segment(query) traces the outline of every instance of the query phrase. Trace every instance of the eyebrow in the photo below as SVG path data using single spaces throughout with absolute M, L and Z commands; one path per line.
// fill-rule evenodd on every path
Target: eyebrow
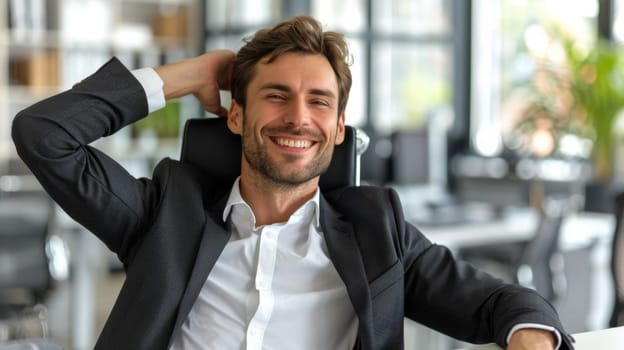
M 273 89 L 285 92 L 291 92 L 292 90 L 290 87 L 284 84 L 274 83 L 268 83 L 261 86 L 259 90 Z M 336 95 L 330 90 L 326 89 L 313 88 L 308 90 L 307 93 L 314 95 L 318 95 L 332 98 L 336 99 Z

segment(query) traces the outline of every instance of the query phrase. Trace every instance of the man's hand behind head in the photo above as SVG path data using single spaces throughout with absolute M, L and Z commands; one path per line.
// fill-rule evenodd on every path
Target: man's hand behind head
M 166 100 L 192 94 L 197 97 L 207 111 L 222 116 L 227 116 L 227 109 L 221 105 L 219 90 L 229 90 L 231 86 L 231 76 L 233 61 L 234 63 L 235 53 L 229 50 L 219 50 L 206 53 L 202 55 L 168 64 L 155 68 L 155 70 L 164 82 L 163 88 Z
M 235 56 L 234 52 L 227 50 L 221 50 L 217 51 L 212 51 L 198 57 L 202 64 L 202 68 L 207 74 L 205 78 L 206 83 L 197 91 L 194 94 L 202 104 L 205 109 L 210 112 L 223 117 L 227 117 L 227 110 L 222 106 L 219 93 L 220 90 L 230 90 L 231 86 L 231 78 L 232 68 Z

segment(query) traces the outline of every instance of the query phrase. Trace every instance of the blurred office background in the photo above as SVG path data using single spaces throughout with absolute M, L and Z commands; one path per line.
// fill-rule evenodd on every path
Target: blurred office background
M 344 33 L 352 49 L 354 82 L 347 110 L 347 122 L 364 130 L 372 140 L 362 159 L 361 177 L 364 183 L 395 187 L 405 204 L 406 218 L 436 242 L 448 245 L 458 255 L 510 281 L 535 287 L 553 301 L 572 332 L 609 327 L 617 295 L 612 266 L 616 224 L 615 197 L 624 187 L 624 0 L 130 0 L 0 0 L 0 149 L 0 342 L 25 336 L 50 335 L 70 349 L 90 349 L 125 278 L 115 257 L 49 200 L 16 155 L 10 136 L 11 120 L 19 110 L 47 96 L 65 90 L 89 74 L 114 55 L 130 68 L 154 66 L 217 48 L 238 49 L 247 35 L 296 14 L 312 14 L 327 28 Z M 139 176 L 149 176 L 154 164 L 163 157 L 179 158 L 180 132 L 187 117 L 208 116 L 191 96 L 168 102 L 166 108 L 96 144 Z M 459 344 L 406 321 L 406 348 L 448 349 Z

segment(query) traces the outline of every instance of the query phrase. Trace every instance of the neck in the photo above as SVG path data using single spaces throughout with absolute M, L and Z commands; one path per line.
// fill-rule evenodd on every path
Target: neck
M 270 180 L 260 176 L 252 176 L 242 173 L 240 180 L 240 192 L 242 197 L 252 209 L 255 217 L 257 226 L 272 224 L 287 221 L 293 213 L 307 201 L 313 197 L 317 189 L 319 177 L 298 185 L 288 185 L 276 183 Z

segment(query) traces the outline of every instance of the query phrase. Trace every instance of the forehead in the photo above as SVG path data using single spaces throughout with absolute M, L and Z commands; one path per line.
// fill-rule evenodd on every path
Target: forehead
M 261 86 L 267 83 L 278 83 L 287 85 L 293 87 L 320 88 L 329 89 L 337 93 L 338 89 L 338 85 L 336 75 L 331 65 L 325 56 L 318 54 L 292 53 L 283 53 L 272 61 L 268 63 L 268 57 L 264 57 L 256 64 L 255 73 L 250 82 L 249 87 L 256 87 Z

